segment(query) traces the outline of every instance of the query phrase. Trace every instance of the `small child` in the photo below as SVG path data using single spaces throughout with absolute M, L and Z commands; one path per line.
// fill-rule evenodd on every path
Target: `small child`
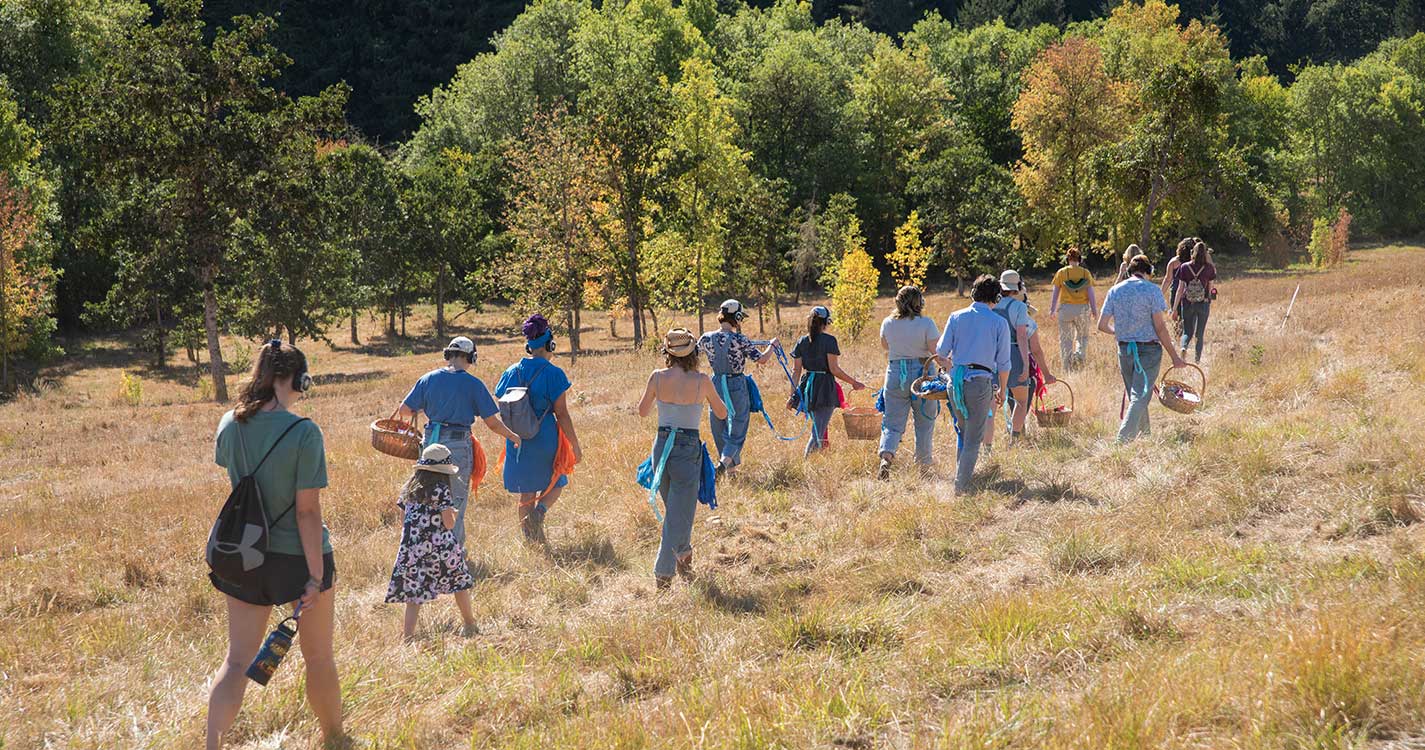
M 449 477 L 459 472 L 447 447 L 440 444 L 432 444 L 424 449 L 411 478 L 402 489 L 398 504 L 404 512 L 402 537 L 385 601 L 389 603 L 405 603 L 404 635 L 407 640 L 414 639 L 421 604 L 435 599 L 442 594 L 453 594 L 464 622 L 462 635 L 468 637 L 477 633 L 469 592 L 474 582 L 466 563 L 464 549 L 453 533 L 456 517 Z

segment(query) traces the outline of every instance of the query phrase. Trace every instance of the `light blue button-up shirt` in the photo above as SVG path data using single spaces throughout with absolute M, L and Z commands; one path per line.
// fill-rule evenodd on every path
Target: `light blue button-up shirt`
M 1112 319 L 1117 340 L 1121 342 L 1158 342 L 1158 336 L 1152 320 L 1154 313 L 1163 313 L 1168 309 L 1162 291 L 1157 285 L 1136 276 L 1131 276 L 1110 289 L 1100 313 L 1102 319 Z
M 955 366 L 979 365 L 1000 372 L 1010 372 L 1010 347 L 1011 333 L 1008 323 L 987 304 L 975 301 L 971 306 L 952 313 L 949 317 L 937 347 L 937 355 L 949 358 Z M 989 373 L 978 370 L 970 370 L 966 377 L 989 377 Z

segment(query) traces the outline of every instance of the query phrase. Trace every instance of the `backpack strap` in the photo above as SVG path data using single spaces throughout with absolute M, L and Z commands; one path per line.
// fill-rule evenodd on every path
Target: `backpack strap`
M 247 476 L 252 477 L 269 456 L 273 453 L 275 449 L 290 432 L 301 423 L 310 421 L 310 418 L 301 418 L 291 424 L 280 434 L 278 439 L 273 444 L 264 455 L 257 465 Z M 296 501 L 294 500 L 284 511 L 269 522 L 269 528 L 275 525 L 290 512 L 295 508 Z

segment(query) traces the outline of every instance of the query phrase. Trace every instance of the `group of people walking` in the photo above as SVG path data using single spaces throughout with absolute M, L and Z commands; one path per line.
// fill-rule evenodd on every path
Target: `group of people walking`
M 569 377 L 551 361 L 557 345 L 548 321 L 533 314 L 522 324 L 526 356 L 505 370 L 492 391 L 470 371 L 479 356 L 473 340 L 458 336 L 443 350 L 445 365 L 419 378 L 396 409 L 407 421 L 425 415 L 421 455 L 398 495 L 403 529 L 385 601 L 405 605 L 403 633 L 414 638 L 422 605 L 446 594 L 454 596 L 468 636 L 477 632 L 469 594 L 475 582 L 466 560 L 464 520 L 480 450 L 470 433 L 477 420 L 503 439 L 502 482 L 517 497 L 520 528 L 528 543 L 545 543 L 544 523 L 583 453 L 568 403 Z M 216 458 L 236 488 L 246 476 L 256 481 L 270 524 L 266 560 L 241 582 L 210 575 L 227 602 L 229 647 L 210 692 L 206 745 L 216 749 L 238 714 L 246 684 L 245 671 L 258 653 L 273 605 L 297 604 L 308 699 L 328 740 L 343 736 L 339 686 L 332 648 L 335 565 L 319 499 L 327 480 L 322 432 L 315 424 L 289 411 L 312 384 L 302 352 L 275 339 L 261 348 L 235 409 L 223 416 L 216 437 Z M 1009 441 L 1021 437 L 1034 389 L 1054 382 L 1020 274 L 1009 270 L 975 279 L 970 305 L 949 315 L 942 332 L 924 312 L 924 293 L 910 285 L 897 291 L 894 312 L 880 324 L 880 342 L 886 354 L 878 478 L 889 479 L 910 421 L 917 465 L 924 471 L 934 463 L 934 427 L 945 407 L 956 431 L 955 491 L 969 490 L 980 453 L 992 447 L 994 411 L 1003 407 Z M 652 571 L 658 589 L 693 575 L 692 525 L 698 502 L 715 506 L 715 484 L 739 469 L 752 414 L 767 409 L 746 365 L 788 360 L 777 339 L 755 342 L 740 331 L 746 312 L 737 300 L 720 305 L 717 329 L 700 337 L 681 327 L 666 333 L 661 348 L 664 366 L 652 372 L 636 408 L 641 417 L 658 414 L 654 439 L 638 480 L 662 499 L 662 535 Z M 1049 316 L 1059 318 L 1061 366 L 1072 370 L 1086 362 L 1089 320 L 1116 337 L 1127 402 L 1117 438 L 1124 442 L 1148 431 L 1148 399 L 1165 350 L 1174 367 L 1182 366 L 1191 341 L 1199 358 L 1216 273 L 1205 245 L 1191 237 L 1180 245 L 1161 287 L 1150 281 L 1154 268 L 1146 257 L 1134 251 L 1099 309 L 1091 276 L 1074 248 L 1054 278 Z M 831 417 L 846 402 L 841 382 L 858 391 L 867 386 L 843 370 L 829 308 L 816 306 L 790 353 L 788 408 L 805 419 L 807 456 L 827 447 Z M 914 387 L 931 379 L 944 384 L 945 405 Z M 1180 341 L 1171 336 L 1163 316 L 1169 311 L 1184 324 Z M 699 430 L 706 411 L 716 459 L 710 454 Z M 700 372 L 700 358 L 706 357 L 712 373 Z

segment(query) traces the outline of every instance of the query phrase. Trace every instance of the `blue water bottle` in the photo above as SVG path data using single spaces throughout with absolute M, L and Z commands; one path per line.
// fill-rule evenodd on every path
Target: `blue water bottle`
M 265 687 L 291 648 L 298 629 L 298 621 L 301 607 L 299 602 L 291 617 L 285 619 L 268 635 L 255 659 L 246 671 L 246 676 L 258 684 Z

